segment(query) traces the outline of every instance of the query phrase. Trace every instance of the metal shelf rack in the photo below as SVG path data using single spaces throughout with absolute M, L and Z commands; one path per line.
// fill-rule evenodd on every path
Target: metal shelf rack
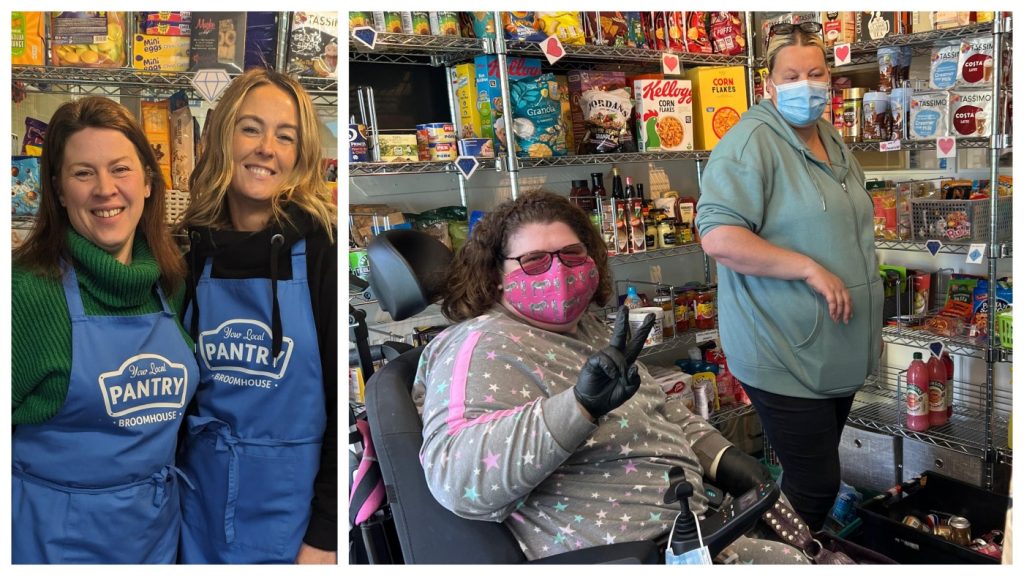
M 349 163 L 349 177 L 374 176 L 383 176 L 436 173 L 446 173 L 459 174 L 454 163 L 447 161 L 432 161 L 430 162 L 371 162 Z M 476 170 L 495 170 L 497 161 L 492 158 L 478 158 L 480 165 Z
M 685 255 L 702 253 L 702 248 L 701 244 L 697 242 L 687 244 L 668 248 L 664 248 L 629 254 L 620 254 L 609 256 L 609 264 L 614 265 L 647 261 L 666 258 L 676 257 Z
M 578 166 L 648 162 L 678 160 L 708 160 L 711 151 L 684 151 L 682 152 L 650 152 L 599 154 L 538 158 L 518 158 L 518 162 L 521 169 L 572 166 Z
M 601 63 L 640 65 L 647 64 L 660 66 L 663 51 L 622 46 L 578 45 L 564 44 L 565 54 L 556 65 L 561 66 L 570 63 L 596 64 Z M 729 56 L 718 54 L 683 53 L 676 53 L 681 65 L 747 65 L 747 56 Z M 542 57 L 543 55 L 539 44 L 535 42 L 507 42 L 508 53 L 519 56 Z
M 490 42 L 483 39 L 448 36 L 436 36 L 401 34 L 378 33 L 373 50 L 350 37 L 349 48 L 349 61 L 354 62 L 362 62 L 396 64 L 418 64 L 438 66 L 451 64 L 470 59 L 477 55 L 490 51 Z

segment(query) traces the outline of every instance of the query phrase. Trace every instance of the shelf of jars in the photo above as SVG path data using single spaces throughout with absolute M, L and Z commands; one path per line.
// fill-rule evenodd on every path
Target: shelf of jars
M 904 404 L 905 373 L 896 368 L 884 366 L 868 378 L 863 388 L 857 393 L 847 423 L 871 430 L 924 442 L 943 448 L 978 457 L 984 457 L 986 447 L 984 390 L 982 385 L 955 381 L 953 413 L 946 424 L 923 431 L 915 431 L 905 427 L 906 415 Z M 1007 447 L 1008 420 L 1003 414 L 1008 414 L 1012 407 L 1011 393 L 997 390 L 993 401 L 1000 410 L 993 411 L 993 437 L 995 446 L 1004 461 L 1012 458 L 1012 451 Z
M 675 160 L 708 160 L 711 151 L 681 151 L 679 152 L 643 152 L 579 155 L 573 155 L 557 157 L 527 158 L 518 158 L 519 166 L 524 169 L 569 166 L 579 166 L 647 162 Z
M 448 173 L 457 174 L 458 170 L 452 161 L 421 161 L 419 162 L 357 162 L 349 164 L 349 177 L 366 176 L 384 176 L 410 174 Z M 494 170 L 496 166 L 496 160 L 492 158 L 478 158 L 479 164 L 478 170 Z
M 168 72 L 148 71 L 131 68 L 118 68 L 114 69 L 61 67 L 13 66 L 12 71 L 12 80 L 35 88 L 42 92 L 64 94 L 90 94 L 117 96 L 136 91 L 147 95 L 160 94 L 170 94 L 180 90 L 193 91 L 192 81 L 195 72 Z M 337 78 L 299 77 L 299 81 L 317 105 L 337 106 Z M 239 73 L 229 73 L 233 78 Z
M 674 257 L 698 253 L 702 253 L 702 248 L 700 242 L 694 242 L 669 248 L 654 249 L 636 253 L 609 255 L 609 264 L 614 265 L 647 261 L 665 258 Z
M 372 50 L 367 46 L 351 37 L 349 43 L 349 61 L 360 62 L 401 64 L 421 64 L 442 65 L 467 60 L 486 51 L 490 41 L 476 38 L 465 38 L 453 36 L 443 36 L 378 33 Z
M 660 65 L 663 51 L 622 46 L 582 45 L 563 44 L 565 55 L 555 64 L 560 66 L 568 62 L 580 62 L 591 63 L 604 62 L 616 64 L 649 64 Z M 737 56 L 681 52 L 673 54 L 678 55 L 680 64 L 685 65 L 746 65 L 747 59 L 746 55 Z M 539 43 L 515 41 L 506 43 L 508 52 L 515 55 L 537 57 L 543 56 Z

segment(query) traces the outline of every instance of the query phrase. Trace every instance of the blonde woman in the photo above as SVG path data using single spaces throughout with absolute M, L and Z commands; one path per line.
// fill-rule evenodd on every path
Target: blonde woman
M 337 273 L 336 214 L 321 172 L 321 148 L 315 111 L 308 95 L 295 80 L 273 71 L 253 68 L 234 80 L 217 104 L 203 138 L 203 153 L 190 179 L 191 201 L 182 223 L 190 238 L 188 295 L 184 323 L 195 340 L 201 379 L 180 464 L 196 486 L 184 496 L 181 559 L 187 563 L 273 563 L 336 562 L 337 437 L 336 412 L 337 377 L 336 340 Z
M 831 124 L 820 117 L 829 101 L 829 68 L 818 22 L 773 25 L 768 50 L 767 98 L 747 112 L 714 149 L 705 172 L 696 219 L 704 250 L 718 262 L 720 336 L 732 372 L 741 382 L 758 413 L 766 435 L 783 466 L 782 491 L 813 531 L 822 528 L 838 491 L 840 479 L 838 444 L 855 395 L 876 363 L 880 351 L 882 294 L 873 235 L 872 203 L 864 187 L 864 171 Z

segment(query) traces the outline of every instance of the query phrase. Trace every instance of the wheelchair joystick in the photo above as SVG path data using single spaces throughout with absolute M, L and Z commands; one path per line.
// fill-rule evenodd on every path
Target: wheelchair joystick
M 675 485 L 675 494 L 680 506 L 680 514 L 675 521 L 670 541 L 670 546 L 674 554 L 680 555 L 700 547 L 696 519 L 689 509 L 689 498 L 693 493 L 693 488 L 687 481 L 682 481 Z

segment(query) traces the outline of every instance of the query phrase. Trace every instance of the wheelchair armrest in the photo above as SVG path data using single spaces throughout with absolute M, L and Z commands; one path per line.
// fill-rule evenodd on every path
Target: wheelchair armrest
M 662 562 L 662 556 L 653 541 L 637 541 L 612 544 L 567 552 L 535 560 L 529 563 L 536 564 L 658 564 Z

